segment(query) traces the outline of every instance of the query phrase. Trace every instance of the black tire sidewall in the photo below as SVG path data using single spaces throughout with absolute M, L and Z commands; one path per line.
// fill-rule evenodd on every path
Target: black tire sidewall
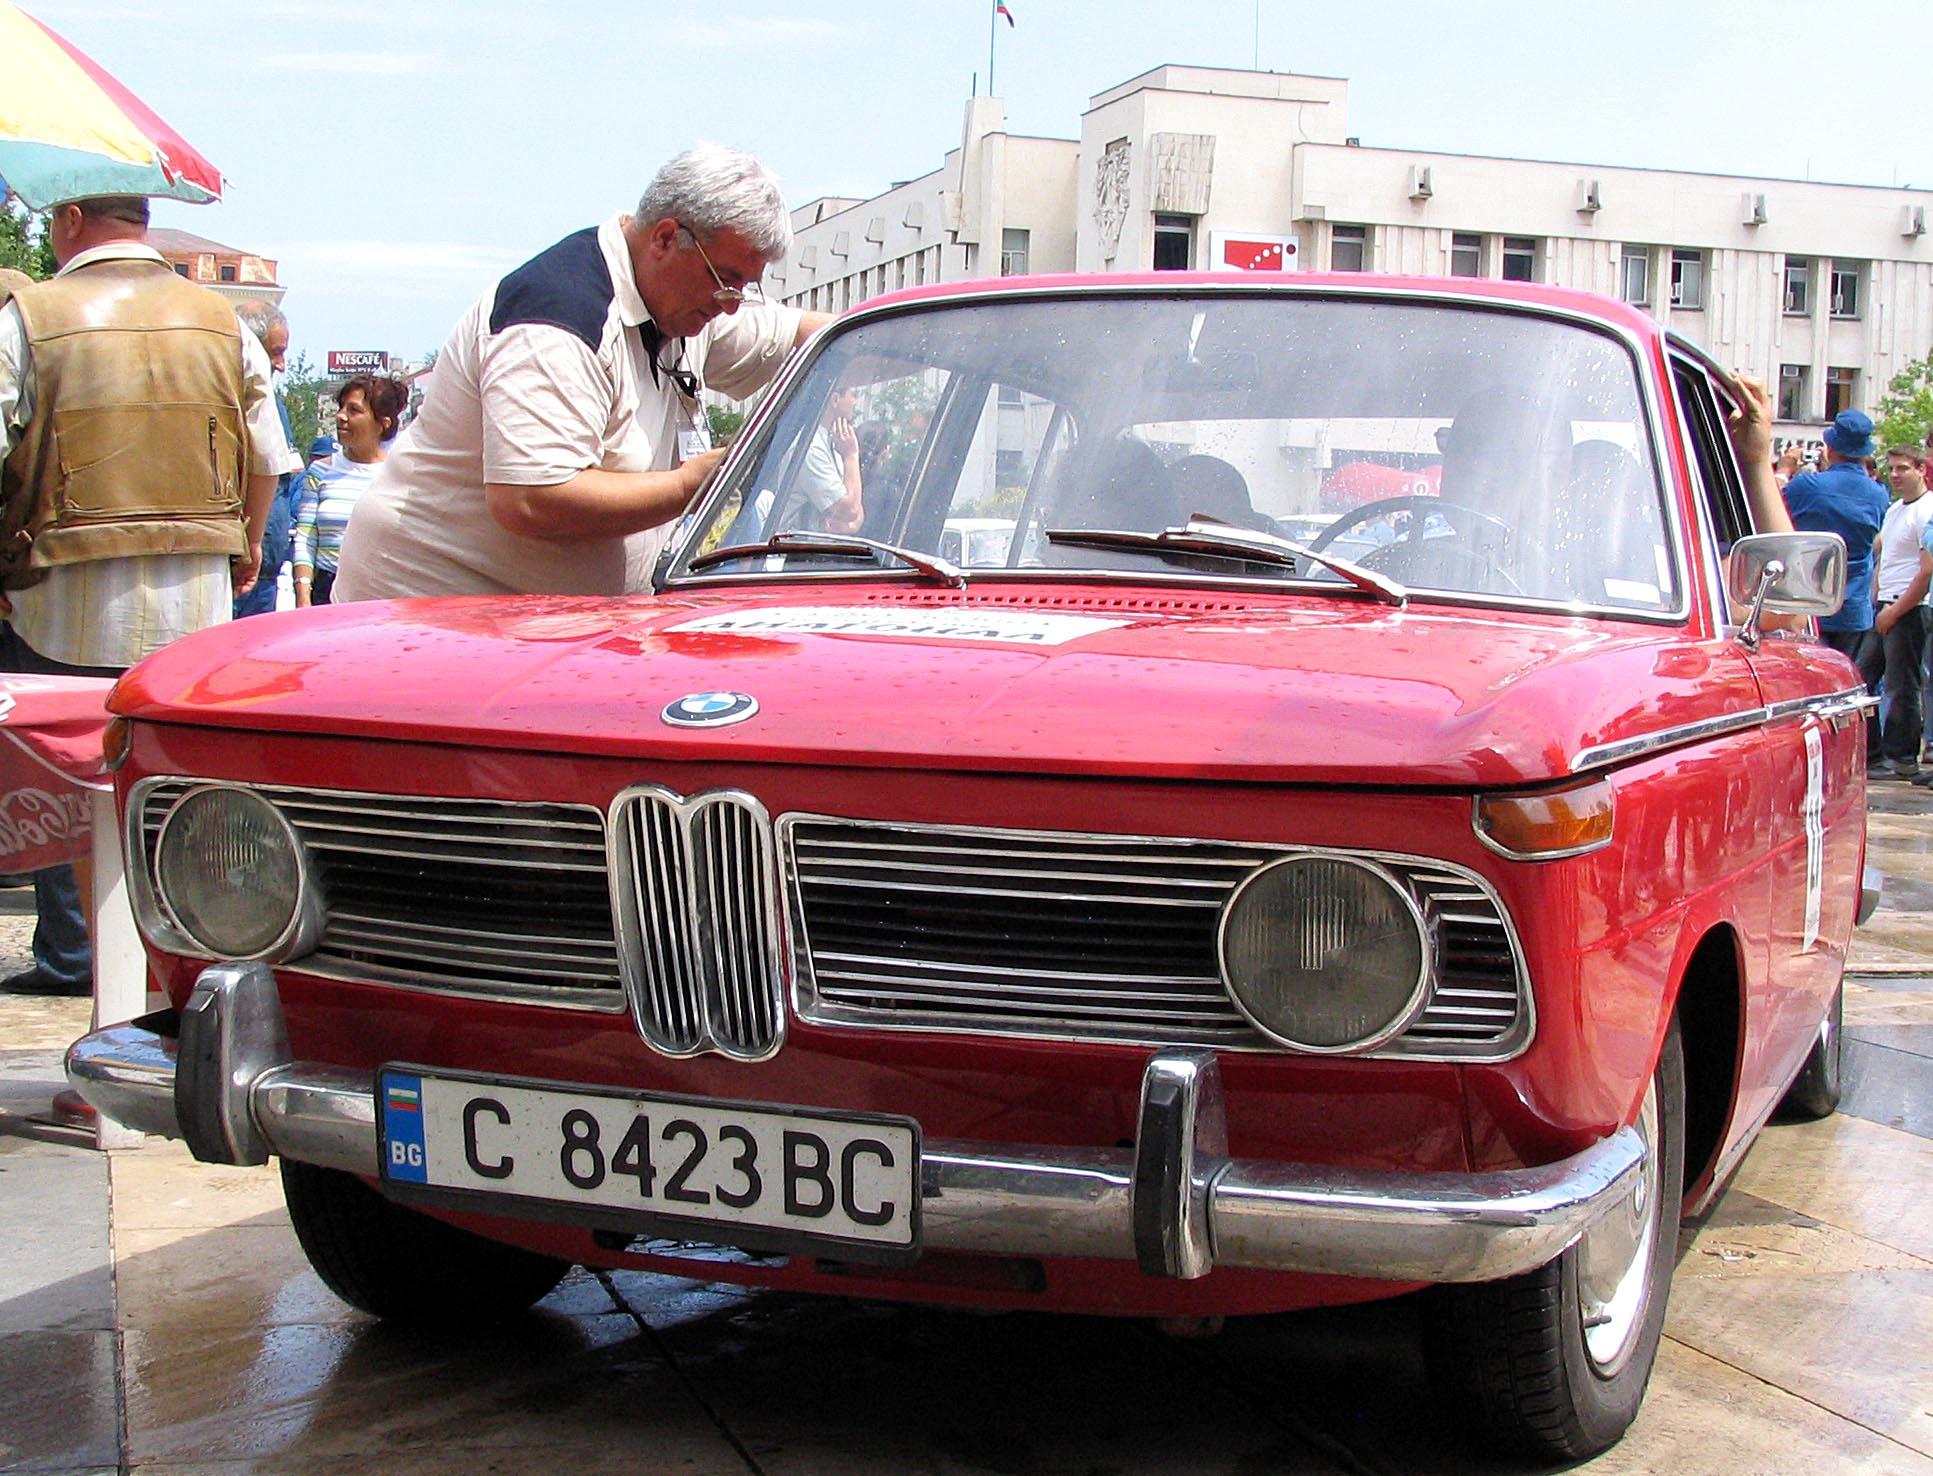
M 1577 1249 L 1566 1252 L 1559 1264 L 1559 1310 L 1564 1370 L 1579 1428 L 1581 1456 L 1613 1444 L 1637 1416 L 1660 1345 L 1675 1263 L 1683 1187 L 1684 1057 L 1675 1018 L 1667 1035 L 1654 1078 L 1658 1110 L 1656 1141 L 1650 1146 L 1659 1161 L 1654 1207 L 1655 1239 L 1648 1275 L 1643 1315 L 1632 1354 L 1616 1374 L 1607 1377 L 1596 1367 L 1586 1349 L 1579 1294 Z

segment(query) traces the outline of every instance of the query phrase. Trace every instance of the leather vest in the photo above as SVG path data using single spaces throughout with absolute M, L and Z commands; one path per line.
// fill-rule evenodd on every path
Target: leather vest
M 163 554 L 240 554 L 247 548 L 243 520 L 247 458 L 240 324 L 221 296 L 184 281 L 163 263 L 136 259 L 99 261 L 59 278 L 14 289 L 30 348 L 33 414 L 0 471 L 0 587 L 11 589 L 38 583 L 49 567 L 93 560 Z

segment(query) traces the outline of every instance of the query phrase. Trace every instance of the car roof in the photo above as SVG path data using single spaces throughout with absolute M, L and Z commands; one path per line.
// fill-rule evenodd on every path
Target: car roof
M 1375 273 L 1209 272 L 1175 272 L 1058 274 L 981 279 L 913 287 L 871 298 L 850 311 L 854 315 L 922 303 L 1082 295 L 1224 293 L 1247 296 L 1374 296 L 1443 301 L 1464 306 L 1519 306 L 1550 310 L 1620 328 L 1642 340 L 1660 336 L 1660 324 L 1639 309 L 1612 298 L 1572 288 L 1480 278 L 1413 276 Z

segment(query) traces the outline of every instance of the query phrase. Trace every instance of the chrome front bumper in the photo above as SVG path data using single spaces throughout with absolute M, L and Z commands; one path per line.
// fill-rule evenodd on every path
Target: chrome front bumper
M 922 1246 L 929 1249 L 1028 1257 L 1073 1257 L 1133 1261 L 1150 1276 L 1191 1278 L 1222 1266 L 1421 1282 L 1491 1281 L 1548 1263 L 1639 1187 L 1645 1147 L 1637 1130 L 1626 1126 L 1566 1160 L 1533 1168 L 1475 1173 L 1372 1172 L 1228 1158 L 1219 1068 L 1212 1051 L 1161 1051 L 1146 1063 L 1135 1149 L 1076 1149 L 926 1140 L 923 1153 Z M 136 1130 L 183 1139 L 203 1161 L 259 1165 L 272 1154 L 375 1178 L 378 1172 L 376 1109 L 371 1076 L 290 1059 L 273 976 L 261 963 L 204 969 L 185 1011 L 95 1030 L 67 1054 L 68 1079 L 100 1112 Z

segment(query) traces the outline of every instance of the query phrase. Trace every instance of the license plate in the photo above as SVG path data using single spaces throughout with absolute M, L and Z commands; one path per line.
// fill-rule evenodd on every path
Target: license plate
M 563 1084 L 435 1074 L 402 1065 L 385 1067 L 377 1078 L 383 1179 L 394 1197 L 487 1208 L 481 1198 L 516 1201 L 544 1216 L 621 1229 L 728 1227 L 763 1245 L 809 1248 L 822 1244 L 908 1251 L 917 1247 L 920 1134 L 915 1120 L 650 1094 L 590 1091 Z

